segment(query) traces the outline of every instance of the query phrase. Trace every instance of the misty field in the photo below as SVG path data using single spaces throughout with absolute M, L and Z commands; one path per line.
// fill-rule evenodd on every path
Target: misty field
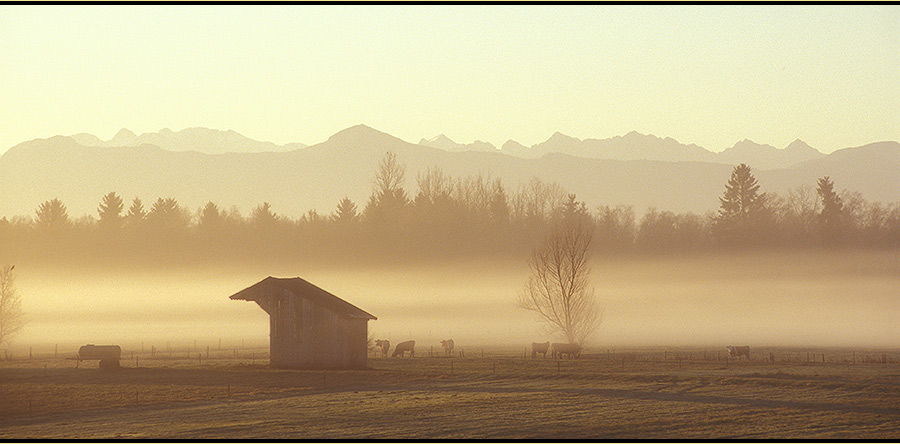
M 897 351 L 833 349 L 806 350 L 782 348 L 752 350 L 753 361 L 725 362 L 723 351 L 698 349 L 649 349 L 591 350 L 577 360 L 534 359 L 515 349 L 468 347 L 447 358 L 425 347 L 412 359 L 369 357 L 369 370 L 347 371 L 281 370 L 268 368 L 265 350 L 212 350 L 209 358 L 188 351 L 136 360 L 126 352 L 121 370 L 100 370 L 95 362 L 81 362 L 49 357 L 0 362 L 0 439 L 105 438 L 262 438 L 334 438 L 688 438 L 897 439 L 900 435 L 900 355 Z
M 524 261 L 485 258 L 458 262 L 352 267 L 289 264 L 167 269 L 41 268 L 20 264 L 17 285 L 30 320 L 19 339 L 0 358 L 0 438 L 337 438 L 762 438 L 900 438 L 900 297 L 900 255 L 893 251 L 827 252 L 794 251 L 720 255 L 596 258 L 591 279 L 604 307 L 604 321 L 581 360 L 531 359 L 528 344 L 550 339 L 533 316 L 516 307 L 515 298 L 529 272 Z M 415 359 L 369 357 L 369 371 L 276 370 L 268 367 L 268 315 L 255 304 L 228 300 L 228 296 L 268 276 L 300 276 L 379 317 L 368 324 L 372 338 L 418 342 Z M 121 344 L 123 369 L 102 372 L 95 361 L 69 361 L 81 344 Z M 724 362 L 725 345 L 750 345 L 752 362 Z M 439 356 L 441 338 L 456 340 L 456 356 Z

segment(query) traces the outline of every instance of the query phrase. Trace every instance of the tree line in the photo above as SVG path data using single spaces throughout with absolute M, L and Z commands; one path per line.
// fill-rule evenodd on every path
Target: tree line
M 638 219 L 632 206 L 601 206 L 591 209 L 561 186 L 535 178 L 511 191 L 499 179 L 483 175 L 454 178 L 435 167 L 416 174 L 417 192 L 413 195 L 403 187 L 406 171 L 397 156 L 388 151 L 377 166 L 371 195 L 362 207 L 345 196 L 328 215 L 311 210 L 298 216 L 280 214 L 267 202 L 262 202 L 245 217 L 236 207 L 226 208 L 212 201 L 192 212 L 171 196 L 146 203 L 136 196 L 130 202 L 112 191 L 100 198 L 96 213 L 72 219 L 64 203 L 55 197 L 38 205 L 33 217 L 0 218 L 0 257 L 10 260 L 58 260 L 124 262 L 164 261 L 181 263 L 242 260 L 337 261 L 354 260 L 373 261 L 452 257 L 493 254 L 523 257 L 540 244 L 554 224 L 577 208 L 584 213 L 593 233 L 593 254 L 670 253 L 758 248 L 900 248 L 900 203 L 867 202 L 858 192 L 838 191 L 829 177 L 820 178 L 816 184 L 805 184 L 781 196 L 775 193 L 762 193 L 749 165 L 736 166 L 719 199 L 719 211 L 705 214 L 680 213 L 650 208 Z

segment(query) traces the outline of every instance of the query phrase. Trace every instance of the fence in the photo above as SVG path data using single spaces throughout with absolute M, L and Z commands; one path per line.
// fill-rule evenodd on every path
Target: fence
M 210 361 L 248 361 L 254 364 L 267 364 L 269 357 L 268 344 L 263 345 L 244 340 L 224 343 L 219 339 L 212 341 L 198 340 L 173 346 L 171 342 L 152 344 L 145 342 L 123 348 L 121 358 L 122 366 L 140 367 L 141 363 L 157 361 L 178 361 L 183 365 L 193 361 L 199 366 Z M 757 364 L 839 364 L 843 365 L 866 364 L 900 364 L 900 350 L 842 349 L 803 349 L 758 347 L 750 349 L 750 362 Z M 622 349 L 586 349 L 578 360 L 587 362 L 604 361 L 620 363 L 638 362 L 647 363 L 670 363 L 678 366 L 689 363 L 715 363 L 727 365 L 739 360 L 729 357 L 726 349 L 676 349 L 626 348 Z M 533 359 L 529 347 L 516 348 L 510 347 L 458 347 L 449 356 L 442 347 L 428 346 L 427 352 L 416 354 L 415 359 L 467 359 L 507 360 L 517 358 L 527 361 L 553 358 L 539 354 Z M 53 344 L 49 345 L 23 347 L 15 349 L 3 349 L 0 353 L 0 362 L 73 358 L 81 345 L 67 345 Z M 370 350 L 368 356 L 376 362 L 390 358 L 381 356 L 380 350 Z M 742 357 L 739 362 L 747 362 Z

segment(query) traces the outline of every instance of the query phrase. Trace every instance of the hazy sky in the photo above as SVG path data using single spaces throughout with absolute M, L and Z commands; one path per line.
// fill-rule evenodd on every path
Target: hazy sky
M 782 148 L 798 137 L 822 151 L 900 138 L 900 6 L 600 6 L 354 6 L 73 6 L 0 6 L 0 152 L 29 139 L 88 132 L 109 140 L 122 126 L 138 133 L 198 126 L 234 130 L 259 141 L 315 143 L 346 127 L 363 123 L 411 142 L 443 133 L 461 144 L 480 139 L 500 146 L 510 138 L 528 146 L 545 140 L 556 131 L 578 138 L 608 138 L 632 131 L 670 137 L 718 152 L 745 138 Z

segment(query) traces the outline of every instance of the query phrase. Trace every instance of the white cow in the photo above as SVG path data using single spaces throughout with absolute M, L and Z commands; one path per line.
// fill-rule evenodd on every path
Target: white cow
M 442 346 L 445 350 L 446 354 L 452 356 L 454 348 L 454 343 L 453 339 L 450 339 L 446 340 L 442 340 L 440 341 Z

